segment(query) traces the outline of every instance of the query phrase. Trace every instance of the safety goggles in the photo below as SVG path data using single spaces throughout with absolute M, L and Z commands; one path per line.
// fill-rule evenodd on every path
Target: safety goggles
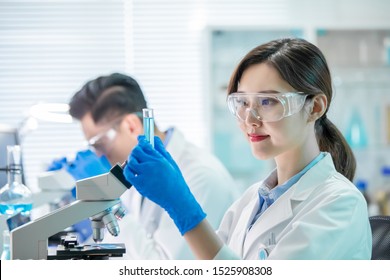
M 89 147 L 94 151 L 98 153 L 105 154 L 106 154 L 108 150 L 110 145 L 115 138 L 117 134 L 117 133 L 116 129 L 112 128 L 108 130 L 93 137 L 87 141 Z
M 302 108 L 308 95 L 301 92 L 290 92 L 286 93 L 279 93 L 275 94 L 271 93 L 233 93 L 228 96 L 227 100 L 229 111 L 240 121 L 245 122 L 250 112 L 257 120 L 264 122 L 275 122 L 299 112 Z
M 109 150 L 111 146 L 111 144 L 117 135 L 117 128 L 122 121 L 123 120 L 123 116 L 118 119 L 112 122 L 111 128 L 93 137 L 87 141 L 88 146 L 95 152 L 97 153 L 104 154 L 106 155 Z M 135 112 L 131 114 L 134 114 L 138 116 L 141 120 L 143 116 L 141 112 Z

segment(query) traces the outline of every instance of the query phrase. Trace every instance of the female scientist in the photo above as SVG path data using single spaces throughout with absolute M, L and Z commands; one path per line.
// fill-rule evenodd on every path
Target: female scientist
M 241 129 L 248 140 L 253 154 L 258 159 L 274 158 L 277 167 L 264 180 L 253 185 L 228 209 L 216 234 L 205 218 L 205 214 L 189 190 L 177 166 L 156 137 L 155 149 L 142 137 L 128 159 L 128 163 L 124 170 L 125 177 L 142 194 L 163 207 L 168 213 L 198 259 L 370 259 L 372 240 L 365 199 L 351 181 L 355 171 L 355 160 L 352 152 L 340 132 L 326 116 L 332 99 L 332 89 L 331 76 L 324 56 L 316 46 L 302 39 L 280 39 L 258 46 L 247 54 L 238 65 L 231 78 L 228 90 L 228 108 L 237 118 Z

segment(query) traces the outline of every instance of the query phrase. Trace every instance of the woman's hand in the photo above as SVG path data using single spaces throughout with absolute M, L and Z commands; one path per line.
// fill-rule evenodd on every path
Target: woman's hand
M 141 194 L 159 205 L 166 210 L 175 223 L 182 235 L 199 224 L 206 216 L 201 207 L 192 194 L 187 185 L 176 163 L 165 149 L 160 139 L 155 136 L 155 148 L 153 148 L 143 135 L 138 138 L 138 144 L 129 156 L 127 165 L 124 168 L 124 176 L 137 190 Z

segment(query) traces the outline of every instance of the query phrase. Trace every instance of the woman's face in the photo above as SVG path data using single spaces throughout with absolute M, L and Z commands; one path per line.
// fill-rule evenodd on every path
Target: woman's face
M 309 131 L 307 119 L 304 108 L 299 112 L 275 122 L 262 122 L 249 113 L 244 121 L 240 123 L 240 127 L 244 133 L 250 144 L 253 155 L 259 159 L 270 159 L 294 149 L 301 149 L 305 143 L 304 142 Z M 250 66 L 250 67 L 244 71 L 238 86 L 238 92 L 250 94 L 261 93 L 277 93 L 298 92 L 294 88 L 281 78 L 277 70 L 265 63 Z

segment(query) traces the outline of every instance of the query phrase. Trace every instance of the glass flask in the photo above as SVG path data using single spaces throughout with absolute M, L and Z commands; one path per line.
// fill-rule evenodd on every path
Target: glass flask
M 32 193 L 28 187 L 24 185 L 22 180 L 23 176 L 22 163 L 21 165 L 22 155 L 21 148 L 18 144 L 14 146 L 7 146 L 7 172 L 8 177 L 7 184 L 3 186 L 0 190 L 0 214 L 5 214 L 12 215 L 18 212 L 25 216 L 30 216 L 30 212 L 32 208 Z

